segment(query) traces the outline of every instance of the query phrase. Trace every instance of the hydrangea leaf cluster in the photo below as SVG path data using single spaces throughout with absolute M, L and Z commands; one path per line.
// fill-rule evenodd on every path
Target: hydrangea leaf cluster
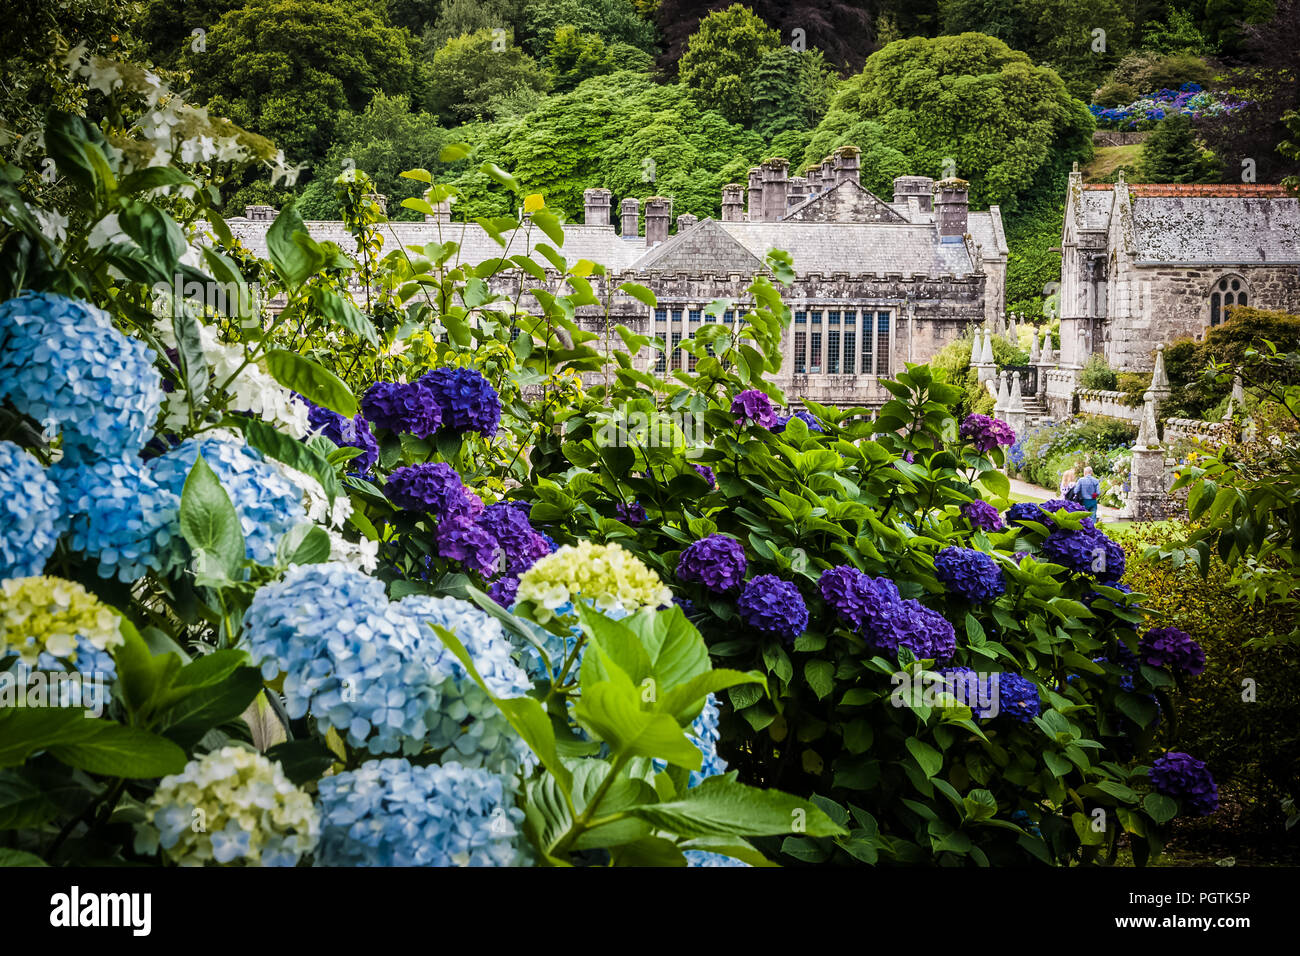
M 168 516 L 178 514 L 179 500 L 174 493 L 161 487 L 152 475 L 150 467 L 135 455 L 105 459 L 92 463 L 59 462 L 47 472 L 60 489 L 64 510 L 70 522 L 69 543 L 73 550 L 96 562 L 99 576 L 133 583 L 150 570 L 163 570 L 157 550 L 172 537 L 167 525 Z
M 733 592 L 740 588 L 748 567 L 743 546 L 736 539 L 720 534 L 712 534 L 689 545 L 681 554 L 676 571 L 677 578 L 684 582 L 699 582 L 714 594 L 725 594 Z
M 1138 654 L 1143 663 L 1196 677 L 1204 671 L 1206 664 L 1206 655 L 1202 647 L 1185 632 L 1175 627 L 1161 627 L 1149 629 L 1140 642 Z
M 111 680 L 115 677 L 115 665 L 110 652 L 124 643 L 119 616 L 78 583 L 51 576 L 32 576 L 0 581 L 0 664 L 7 657 L 16 655 L 29 667 L 56 668 L 65 662 L 83 673 L 99 672 Z
M 151 475 L 164 494 L 170 494 L 176 506 L 166 514 L 166 530 L 158 530 L 159 559 L 165 573 L 188 564 L 189 553 L 179 528 L 179 505 L 186 480 L 200 454 L 222 484 L 238 515 L 245 540 L 247 558 L 260 564 L 274 564 L 276 548 L 282 536 L 306 517 L 302 493 L 279 470 L 263 460 L 259 452 L 228 434 L 211 434 L 205 437 L 188 439 L 150 464 Z
M 989 452 L 1000 446 L 1012 445 L 1015 441 L 1015 432 L 1007 422 L 981 414 L 970 414 L 962 422 L 959 431 L 960 438 L 971 443 L 979 451 L 985 453 Z
M 734 416 L 737 425 L 753 424 L 770 430 L 777 424 L 777 416 L 770 397 L 763 392 L 756 389 L 751 389 L 740 392 L 734 398 L 729 409 Z
M 990 556 L 976 549 L 953 547 L 941 549 L 935 557 L 935 567 L 937 576 L 950 592 L 973 604 L 984 604 L 1005 593 L 1006 587 L 1003 573 Z
M 365 418 L 376 426 L 397 433 L 409 433 L 420 438 L 428 438 L 434 435 L 442 423 L 442 409 L 433 390 L 427 382 L 420 380 L 412 383 L 392 382 L 375 382 L 364 394 L 361 405 Z
M 765 574 L 751 579 L 745 586 L 737 602 L 737 608 L 742 622 L 761 633 L 780 638 L 787 643 L 791 643 L 807 629 L 809 617 L 808 609 L 802 595 L 794 584 L 783 580 L 775 575 Z
M 1149 776 L 1157 792 L 1179 800 L 1185 808 L 1200 816 L 1208 816 L 1218 809 L 1218 796 L 1217 785 L 1204 762 L 1182 752 L 1170 752 L 1154 760 L 1149 771 Z
M 565 545 L 536 562 L 520 576 L 516 599 L 534 604 L 539 622 L 545 623 L 555 616 L 559 609 L 580 599 L 588 601 L 603 612 L 619 610 L 630 614 L 643 607 L 659 607 L 671 603 L 672 595 L 661 579 L 637 557 L 616 544 L 596 544 L 587 540 L 574 545 Z
M 137 826 L 135 846 L 138 852 L 154 853 L 161 847 L 165 859 L 180 865 L 293 866 L 315 849 L 320 836 L 320 817 L 309 796 L 289 781 L 278 763 L 245 748 L 228 746 L 192 759 L 180 774 L 165 776 L 145 807 L 147 820 Z
M 58 489 L 36 459 L 16 444 L 0 440 L 0 578 L 33 576 L 40 574 L 66 528 L 66 520 Z
M 520 829 L 523 817 L 502 777 L 479 768 L 468 768 L 453 762 L 441 765 L 415 766 L 405 759 L 392 758 L 365 762 L 358 768 L 321 779 L 317 796 L 322 828 L 317 864 L 329 866 L 510 866 L 520 863 Z
M 487 438 L 494 436 L 498 430 L 501 413 L 501 403 L 497 392 L 479 371 L 471 368 L 448 367 L 433 370 L 418 380 L 430 389 L 442 411 L 442 426 L 457 434 L 476 432 Z
M 90 304 L 57 294 L 27 292 L 0 304 L 0 400 L 9 400 L 18 411 L 47 426 L 61 428 L 64 458 L 79 461 L 139 452 L 151 437 L 164 399 L 161 377 L 154 365 L 156 356 L 141 342 L 125 335 L 113 326 L 111 314 Z

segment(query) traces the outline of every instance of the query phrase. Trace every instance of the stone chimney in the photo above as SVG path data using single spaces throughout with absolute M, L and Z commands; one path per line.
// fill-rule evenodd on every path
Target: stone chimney
M 691 228 L 698 222 L 698 218 L 692 214 L 684 213 L 677 216 L 676 230 L 678 234 L 688 231 Z
M 274 206 L 266 205 L 249 205 L 245 207 L 245 216 L 249 221 L 269 222 L 274 221 L 277 215 L 277 211 Z
M 790 177 L 787 198 L 787 210 L 792 209 L 804 202 L 811 196 L 811 189 L 806 177 Z
M 671 219 L 672 199 L 665 197 L 656 196 L 648 198 L 645 202 L 646 232 L 646 245 L 650 248 L 664 241 L 668 238 Z
M 451 208 L 456 199 L 454 196 L 449 196 L 438 203 L 431 203 L 435 212 L 431 214 L 425 214 L 424 219 L 425 223 L 450 222 Z M 427 202 L 430 198 L 431 189 L 426 191 L 425 196 Z
M 377 205 L 382 215 L 387 216 L 387 198 L 385 194 L 377 193 L 366 193 L 363 197 Z
M 901 176 L 894 179 L 893 184 L 893 202 L 900 204 L 906 203 L 911 198 L 917 198 L 921 211 L 929 212 L 932 208 L 932 193 L 933 181 L 930 177 L 920 176 Z
M 859 183 L 860 163 L 859 150 L 852 146 L 843 146 L 836 150 L 833 155 L 835 164 L 834 170 L 836 183 L 850 181 Z
M 605 188 L 597 187 L 584 190 L 584 223 L 588 225 L 607 226 L 611 225 L 610 215 L 611 209 L 611 191 Z
M 835 169 L 835 158 L 829 155 L 822 160 L 820 167 L 820 179 L 823 190 L 828 190 L 836 184 Z
M 935 182 L 933 187 L 936 224 L 941 241 L 958 241 L 967 233 L 968 219 L 968 182 L 954 177 Z
M 722 221 L 743 221 L 745 204 L 744 187 L 739 184 L 732 183 L 722 187 Z
M 639 202 L 636 198 L 628 197 L 621 201 L 621 236 L 626 239 L 633 239 L 639 236 Z
M 782 158 L 773 158 L 764 163 L 762 167 L 763 182 L 762 219 L 766 221 L 778 221 L 785 215 L 788 190 L 788 162 Z
M 809 190 L 809 196 L 815 195 L 821 192 L 822 188 L 819 165 L 812 165 L 805 169 L 804 174 Z
M 747 217 L 749 221 L 760 221 L 762 217 L 762 204 L 764 176 L 762 167 L 757 166 L 750 168 L 748 176 L 748 196 Z

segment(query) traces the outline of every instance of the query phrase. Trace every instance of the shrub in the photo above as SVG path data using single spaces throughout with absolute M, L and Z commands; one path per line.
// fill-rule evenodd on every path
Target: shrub
M 1117 385 L 1117 375 L 1109 366 L 1104 356 L 1095 354 L 1089 357 L 1085 364 L 1080 377 L 1080 384 L 1084 389 L 1115 390 Z
M 1126 477 L 1128 468 L 1125 454 L 1136 438 L 1137 428 L 1129 423 L 1101 417 L 1084 416 L 1057 423 L 1046 423 L 1028 432 L 1021 440 L 1019 472 L 1026 481 L 1051 489 L 1058 488 L 1062 474 L 1076 464 L 1092 466 L 1099 479 L 1114 476 L 1117 480 L 1111 488 L 1112 494 Z M 1105 504 L 1118 505 L 1118 498 L 1113 495 Z

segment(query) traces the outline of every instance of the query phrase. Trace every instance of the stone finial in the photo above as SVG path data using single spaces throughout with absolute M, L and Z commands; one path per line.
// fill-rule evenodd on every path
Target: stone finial
M 969 365 L 974 366 L 979 365 L 981 360 L 981 334 L 978 328 L 974 331 Z
M 1230 400 L 1234 401 L 1238 406 L 1244 407 L 1244 390 L 1240 367 L 1238 367 L 1234 375 L 1233 386 Z
M 1072 163 L 1072 172 L 1077 173 L 1080 171 L 1078 162 L 1077 160 Z
M 1009 398 L 1008 378 L 1007 373 L 1004 369 L 997 375 L 998 388 L 997 397 L 995 403 L 995 417 L 1001 417 L 1007 409 Z
M 1156 358 L 1151 381 L 1150 390 L 1155 396 L 1156 403 L 1160 403 L 1167 399 L 1171 393 L 1171 389 L 1165 366 L 1164 351 L 1164 343 L 1156 346 Z
M 992 346 L 992 333 L 986 328 L 984 334 L 980 361 L 980 365 L 993 366 L 995 363 Z
M 1038 337 L 1035 330 L 1031 329 L 1031 344 L 1029 361 L 1031 365 L 1038 365 L 1040 361 L 1040 349 Z
M 1010 393 L 1008 397 L 1007 409 L 1008 413 L 1024 412 L 1025 408 L 1022 389 L 1020 371 L 1012 373 Z
M 1053 351 L 1051 335 L 1050 330 L 1044 330 L 1043 341 L 1041 356 L 1041 361 L 1044 366 L 1055 366 L 1056 360 Z
M 1156 448 L 1160 445 L 1158 427 L 1156 421 L 1156 395 L 1149 389 L 1143 396 L 1144 402 L 1137 439 L 1136 447 L 1147 449 Z

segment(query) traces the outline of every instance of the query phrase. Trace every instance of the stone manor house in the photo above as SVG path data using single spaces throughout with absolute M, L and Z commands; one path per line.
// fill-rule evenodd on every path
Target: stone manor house
M 586 189 L 583 223 L 566 224 L 562 253 L 572 262 L 584 257 L 610 269 L 609 286 L 631 281 L 653 289 L 659 304 L 654 311 L 630 297 L 615 293 L 611 320 L 666 343 L 667 353 L 641 353 L 642 366 L 663 375 L 693 367 L 695 359 L 676 346 L 714 318 L 703 311 L 713 299 L 729 298 L 743 309 L 747 288 L 771 248 L 789 252 L 798 278 L 784 295 L 793 315 L 784 341 L 785 359 L 776 383 L 793 403 L 804 398 L 827 404 L 878 406 L 890 396 L 878 383 L 902 370 L 904 362 L 924 362 L 972 325 L 997 324 L 1003 310 L 1008 249 L 999 208 L 970 211 L 965 181 L 905 175 L 896 179 L 888 202 L 860 186 L 858 150 L 846 146 L 800 176 L 791 176 L 787 161 L 775 158 L 749 170 L 748 183 L 723 186 L 720 220 L 672 214 L 672 198 L 622 199 L 617 230 L 612 222 L 610 190 Z M 385 249 L 453 240 L 461 244 L 460 262 L 475 263 L 502 255 L 501 249 L 478 224 L 452 222 L 447 204 L 424 222 L 394 222 L 385 227 Z M 234 235 L 257 254 L 266 255 L 265 236 L 276 210 L 253 206 L 229 224 Z M 352 241 L 340 222 L 307 222 L 311 235 L 349 249 Z M 603 330 L 603 311 L 583 307 L 577 318 L 595 330 Z M 504 277 L 498 291 L 507 292 L 534 281 L 518 274 Z M 509 237 L 512 251 L 523 249 L 525 234 Z M 560 291 L 556 272 L 550 291 Z M 546 239 L 532 229 L 532 241 Z M 721 319 L 734 320 L 734 308 Z

